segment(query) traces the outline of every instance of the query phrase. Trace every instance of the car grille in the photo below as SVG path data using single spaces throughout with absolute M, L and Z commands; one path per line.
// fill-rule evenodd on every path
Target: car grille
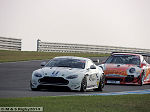
M 134 79 L 134 75 L 128 75 L 125 79 L 126 82 L 132 82 Z
M 69 81 L 64 79 L 65 78 L 59 77 L 44 77 L 40 79 L 39 78 L 39 82 L 42 84 L 53 84 L 62 85 L 66 85 L 70 82 Z
M 121 81 L 121 78 L 108 78 L 105 80 L 112 80 L 117 81 Z

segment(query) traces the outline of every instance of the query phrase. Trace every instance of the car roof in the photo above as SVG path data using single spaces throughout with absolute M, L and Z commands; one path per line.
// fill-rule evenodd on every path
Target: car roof
M 130 55 L 141 56 L 139 57 L 143 56 L 139 54 L 127 53 L 114 53 L 111 55 Z
M 64 58 L 73 59 L 86 60 L 87 61 L 91 59 L 87 58 L 79 57 L 73 56 L 57 56 L 59 57 L 55 57 L 54 59 L 59 58 Z

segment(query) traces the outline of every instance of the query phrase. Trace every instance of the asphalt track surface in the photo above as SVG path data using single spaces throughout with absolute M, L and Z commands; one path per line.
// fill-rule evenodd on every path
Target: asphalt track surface
M 71 91 L 57 90 L 49 90 L 35 91 L 31 91 L 30 88 L 29 84 L 31 77 L 32 71 L 33 71 L 42 67 L 40 65 L 42 61 L 36 60 L 34 61 L 30 61 L 14 62 L 4 63 L 0 63 L 0 98 L 4 98 L 21 97 L 26 97 L 45 96 L 64 96 L 69 95 L 88 94 L 94 94 L 114 92 L 131 91 L 139 90 L 150 89 L 150 85 L 137 86 L 133 85 L 105 85 L 104 91 L 102 92 L 96 92 L 92 91 L 84 92 Z M 105 57 L 101 58 L 100 57 L 100 61 L 104 60 L 107 58 Z M 46 61 L 48 61 L 47 59 Z

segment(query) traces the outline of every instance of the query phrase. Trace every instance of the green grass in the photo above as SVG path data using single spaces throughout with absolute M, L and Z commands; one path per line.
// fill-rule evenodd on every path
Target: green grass
M 129 95 L 111 96 L 71 96 L 53 97 L 43 97 L 25 98 L 0 98 L 0 107 L 15 107 L 34 107 L 32 106 L 38 107 L 42 107 L 44 108 L 44 112 L 149 112 L 150 100 L 150 95 L 148 94 L 144 95 Z
M 72 56 L 87 57 L 98 57 L 105 56 L 109 56 L 109 54 L 101 54 L 85 53 L 56 53 L 44 52 L 28 51 L 14 51 L 0 50 L 0 62 L 9 62 L 20 61 L 35 60 L 40 60 L 49 59 L 53 58 L 57 56 Z

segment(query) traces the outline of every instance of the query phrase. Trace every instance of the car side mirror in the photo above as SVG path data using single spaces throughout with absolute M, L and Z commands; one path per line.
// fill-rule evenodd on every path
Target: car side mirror
M 141 67 L 142 67 L 147 65 L 145 63 L 141 63 Z
M 46 62 L 42 62 L 41 65 L 42 67 L 46 65 Z
M 99 64 L 104 64 L 106 62 L 104 61 L 103 61 Z
M 95 63 L 99 63 L 100 62 L 99 59 L 93 59 L 92 61 Z
M 96 69 L 96 66 L 92 65 L 91 64 L 90 69 Z

